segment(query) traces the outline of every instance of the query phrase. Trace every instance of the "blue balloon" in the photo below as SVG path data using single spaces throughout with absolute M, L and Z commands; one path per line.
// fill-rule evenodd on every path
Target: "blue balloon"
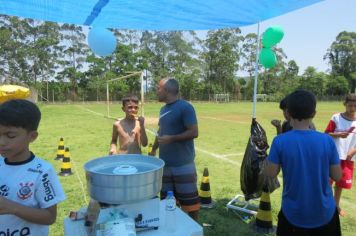
M 89 33 L 88 36 L 88 42 L 89 46 L 94 53 L 100 56 L 107 56 L 111 54 L 115 51 L 117 42 L 113 32 L 105 28 L 92 28 Z

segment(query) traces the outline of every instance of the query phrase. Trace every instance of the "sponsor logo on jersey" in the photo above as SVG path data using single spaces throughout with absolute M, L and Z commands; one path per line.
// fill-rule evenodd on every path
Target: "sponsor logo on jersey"
M 42 174 L 44 172 L 40 169 L 28 168 L 27 171 L 31 172 L 38 173 Z
M 13 230 L 9 229 L 9 228 L 4 231 L 0 231 L 0 236 L 26 236 L 31 235 L 30 229 L 29 227 L 25 227 L 21 229 L 15 229 Z
M 48 174 L 47 173 L 43 175 L 42 179 L 42 183 L 45 191 L 45 195 L 44 200 L 47 202 L 54 199 L 55 193 L 52 185 L 48 178 Z
M 35 184 L 26 182 L 25 184 L 21 183 L 20 184 L 20 188 L 18 192 L 17 191 L 17 195 L 20 199 L 25 200 L 32 196 L 33 192 L 32 193 L 31 187 Z
M 0 188 L 0 196 L 8 196 L 9 191 L 9 187 L 6 185 L 1 185 Z
M 39 163 L 36 167 L 37 168 L 31 168 L 31 167 L 26 170 L 30 172 L 38 173 L 42 174 L 43 172 L 42 168 L 41 170 L 42 164 Z

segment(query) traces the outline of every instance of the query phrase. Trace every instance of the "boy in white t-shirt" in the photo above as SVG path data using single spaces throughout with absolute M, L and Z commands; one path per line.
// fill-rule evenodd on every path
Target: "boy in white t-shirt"
M 345 112 L 341 113 L 334 114 L 329 122 L 325 132 L 332 136 L 335 142 L 339 155 L 341 162 L 341 167 L 343 171 L 343 175 L 340 181 L 336 182 L 334 192 L 334 196 L 338 209 L 340 216 L 344 216 L 345 212 L 340 207 L 340 202 L 342 189 L 351 189 L 354 169 L 354 163 L 356 151 L 356 136 L 355 134 L 356 130 L 354 130 L 356 126 L 356 94 L 350 94 L 346 96 L 344 103 L 345 107 Z
M 29 149 L 29 144 L 37 138 L 38 134 L 37 130 L 41 117 L 41 112 L 35 104 L 26 100 L 17 99 L 8 101 L 0 105 L 0 208 L 0 235 L 24 235 L 43 236 L 48 235 L 48 231 L 49 225 L 53 224 L 56 220 L 57 212 L 57 204 L 65 199 L 64 193 L 53 167 L 45 161 L 35 156 Z

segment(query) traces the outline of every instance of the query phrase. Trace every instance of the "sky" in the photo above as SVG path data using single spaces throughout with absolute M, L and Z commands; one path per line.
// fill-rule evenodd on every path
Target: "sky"
M 327 72 L 330 68 L 327 60 L 323 60 L 324 55 L 326 54 L 327 50 L 340 32 L 345 31 L 352 32 L 356 32 L 356 0 L 326 0 L 292 12 L 264 21 L 260 23 L 260 33 L 262 34 L 269 26 L 278 25 L 282 27 L 284 31 L 284 38 L 277 46 L 283 49 L 287 57 L 287 61 L 294 59 L 299 67 L 299 74 L 302 74 L 309 65 L 315 67 L 318 71 Z M 248 26 L 240 27 L 243 35 L 250 33 L 257 33 L 257 24 Z M 198 35 L 204 38 L 207 31 L 197 31 Z
M 299 74 L 303 73 L 307 66 L 314 66 L 319 71 L 327 72 L 329 68 L 327 61 L 323 61 L 323 56 L 326 54 L 327 50 L 340 32 L 345 31 L 352 32 L 356 32 L 356 0 L 327 0 L 315 4 L 260 23 L 260 32 L 263 33 L 270 25 L 280 25 L 284 31 L 284 38 L 277 46 L 282 48 L 288 57 L 287 60 L 295 60 L 299 67 Z M 240 28 L 243 35 L 257 32 L 257 24 Z

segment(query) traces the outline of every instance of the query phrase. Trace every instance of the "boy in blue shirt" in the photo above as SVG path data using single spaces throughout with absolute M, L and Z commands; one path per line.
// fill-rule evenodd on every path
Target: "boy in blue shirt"
M 272 177 L 277 176 L 281 168 L 283 175 L 283 184 L 282 205 L 278 217 L 277 235 L 327 235 L 334 236 L 341 235 L 339 217 L 338 213 L 329 182 L 329 177 L 336 181 L 340 179 L 342 175 L 339 158 L 336 147 L 331 137 L 325 134 L 310 129 L 311 121 L 316 112 L 316 100 L 313 94 L 304 90 L 297 90 L 289 95 L 287 101 L 287 110 L 293 130 L 276 136 L 272 143 L 271 149 L 268 158 L 268 164 L 265 170 L 265 174 Z

